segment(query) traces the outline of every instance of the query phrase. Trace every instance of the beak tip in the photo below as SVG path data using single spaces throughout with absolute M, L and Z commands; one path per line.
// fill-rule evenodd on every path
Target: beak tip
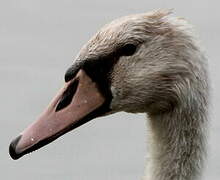
M 18 143 L 22 136 L 21 134 L 20 136 L 19 136 L 12 141 L 9 147 L 9 153 L 12 159 L 15 160 L 19 159 L 22 155 L 16 151 L 16 147 Z

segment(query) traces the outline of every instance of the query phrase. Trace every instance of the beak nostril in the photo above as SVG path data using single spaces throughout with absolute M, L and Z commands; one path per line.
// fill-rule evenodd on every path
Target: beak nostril
M 15 160 L 19 158 L 20 156 L 16 151 L 16 147 L 22 136 L 21 134 L 20 136 L 19 136 L 12 141 L 9 147 L 9 153 L 11 157 L 11 158 Z
M 80 80 L 76 79 L 72 82 L 71 83 L 63 94 L 57 106 L 55 111 L 57 112 L 58 111 L 66 107 L 70 104 L 72 100 L 74 95 L 76 92 L 78 85 L 79 81 Z

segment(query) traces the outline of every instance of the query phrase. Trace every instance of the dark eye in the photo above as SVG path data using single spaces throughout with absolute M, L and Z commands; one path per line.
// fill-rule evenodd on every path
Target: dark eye
M 133 55 L 136 51 L 137 48 L 136 45 L 132 44 L 127 44 L 120 49 L 120 54 L 123 56 L 129 56 Z

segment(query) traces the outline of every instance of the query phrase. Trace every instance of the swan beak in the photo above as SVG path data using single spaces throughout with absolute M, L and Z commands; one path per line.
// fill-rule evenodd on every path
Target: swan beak
M 46 109 L 35 122 L 28 127 L 16 138 L 11 142 L 9 149 L 9 154 L 13 159 L 17 159 L 26 154 L 38 149 L 43 146 L 51 142 L 67 132 L 81 125 L 98 116 L 102 115 L 106 112 L 106 108 L 102 108 L 106 103 L 105 97 L 102 95 L 96 82 L 92 81 L 92 79 L 87 75 L 85 71 L 81 69 L 77 74 L 75 78 L 65 84 L 54 98 Z

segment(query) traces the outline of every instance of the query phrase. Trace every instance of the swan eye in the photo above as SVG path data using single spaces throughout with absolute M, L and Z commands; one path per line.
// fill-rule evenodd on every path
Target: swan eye
M 132 44 L 127 44 L 121 48 L 120 51 L 121 55 L 124 56 L 131 56 L 135 53 L 137 48 L 136 45 Z

